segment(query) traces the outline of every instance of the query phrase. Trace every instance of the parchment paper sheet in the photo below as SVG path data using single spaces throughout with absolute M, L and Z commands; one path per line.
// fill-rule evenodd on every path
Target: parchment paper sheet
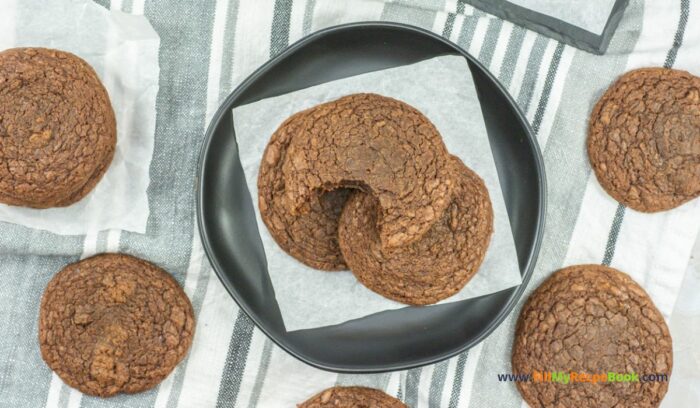
M 464 289 L 441 303 L 458 301 L 499 291 L 521 283 L 514 244 L 506 210 L 478 99 L 466 60 L 457 56 L 442 56 L 414 64 L 337 80 L 233 109 L 234 123 L 241 161 L 256 212 L 256 218 L 266 255 L 271 279 L 286 328 L 291 331 L 337 324 L 386 310 L 402 308 L 403 304 L 389 300 L 367 289 L 355 279 L 351 272 L 324 272 L 307 267 L 283 252 L 272 238 L 260 217 L 257 199 L 257 179 L 260 161 L 269 137 L 284 120 L 295 112 L 353 93 L 371 92 L 399 99 L 417 108 L 433 122 L 442 135 L 448 150 L 459 157 L 483 178 L 488 188 L 494 208 L 494 233 L 485 259 L 480 270 Z
M 155 103 L 158 90 L 159 68 L 158 61 L 159 37 L 145 17 L 110 11 L 89 0 L 3 0 L 3 14 L 0 23 L 0 50 L 16 47 L 46 47 L 69 51 L 86 60 L 95 70 L 108 91 L 115 112 L 118 132 L 118 142 L 113 162 L 101 181 L 87 197 L 70 207 L 40 210 L 0 205 L 0 220 L 65 235 L 78 235 L 110 229 L 120 229 L 140 233 L 145 233 L 149 212 L 147 190 L 150 181 L 149 170 L 153 151 L 156 113 Z

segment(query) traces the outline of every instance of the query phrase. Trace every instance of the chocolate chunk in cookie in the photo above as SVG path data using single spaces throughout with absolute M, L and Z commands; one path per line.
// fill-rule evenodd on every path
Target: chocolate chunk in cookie
M 75 55 L 57 50 L 38 48 L 16 48 L 0 52 L 0 203 L 37 208 L 68 206 L 80 200 L 94 188 L 109 167 L 116 147 L 116 127 L 115 116 L 106 91 L 94 70 L 84 61 Z
M 367 287 L 385 297 L 404 303 L 416 305 L 432 304 L 455 294 L 476 274 L 488 247 L 493 229 L 493 213 L 488 191 L 482 180 L 456 157 L 452 156 L 450 160 L 453 185 L 453 196 L 447 209 L 420 240 L 399 248 L 387 249 L 382 247 L 377 229 L 379 206 L 374 196 L 360 192 L 354 193 L 349 199 L 341 215 L 338 234 L 341 249 L 348 265 L 357 279 Z
M 312 397 L 308 400 L 298 405 L 299 408 L 356 408 L 360 407 L 375 408 L 407 408 L 407 406 L 399 400 L 379 390 L 362 387 L 332 387 Z
M 644 290 L 627 275 L 612 268 L 598 265 L 581 265 L 565 268 L 555 273 L 536 289 L 524 305 L 517 324 L 513 348 L 512 367 L 514 373 L 537 376 L 536 372 L 544 373 L 539 382 L 518 382 L 517 387 L 530 407 L 658 407 L 667 390 L 668 381 L 646 382 L 642 381 L 622 382 L 606 382 L 608 373 L 647 375 L 658 374 L 670 376 L 672 367 L 672 347 L 670 334 L 664 319 Z M 598 375 L 599 383 L 571 381 L 567 384 L 545 379 L 550 372 L 572 374 Z
M 284 251 L 301 262 L 313 268 L 331 271 L 347 269 L 337 241 L 338 219 L 349 193 L 348 189 L 337 189 L 330 191 L 318 190 L 308 197 L 309 200 L 306 213 L 294 214 L 284 203 L 284 194 L 286 185 L 281 166 L 285 161 L 287 148 L 291 140 L 300 130 L 302 112 L 294 115 L 284 122 L 273 135 L 267 146 L 258 176 L 258 200 L 261 217 L 273 238 Z
M 655 212 L 674 208 L 700 195 L 700 78 L 683 71 L 660 68 L 646 68 L 627 72 L 609 88 L 594 107 L 590 119 L 588 141 L 588 153 L 591 164 L 602 187 L 619 202 L 638 211 Z
M 145 261 L 123 254 L 103 254 L 67 266 L 50 281 L 42 297 L 39 320 L 39 340 L 42 356 L 48 365 L 65 383 L 87 394 L 105 397 L 120 393 L 134 393 L 150 389 L 162 381 L 185 356 L 192 342 L 195 328 L 194 314 L 190 301 L 178 283 L 165 271 Z
M 340 188 L 357 188 L 377 197 L 381 211 L 378 226 L 382 243 L 388 248 L 406 245 L 419 239 L 440 217 L 450 202 L 451 192 L 447 151 L 440 135 L 434 125 L 416 109 L 400 101 L 373 94 L 354 94 L 306 110 L 278 129 L 275 133 L 289 133 L 287 137 L 273 136 L 274 144 L 268 146 L 263 162 L 281 169 L 284 179 L 282 205 L 293 214 L 307 214 L 313 196 L 319 192 Z

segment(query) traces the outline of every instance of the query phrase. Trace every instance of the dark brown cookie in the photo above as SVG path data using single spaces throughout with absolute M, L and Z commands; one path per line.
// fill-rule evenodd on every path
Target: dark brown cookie
M 360 282 L 370 289 L 385 297 L 404 303 L 416 305 L 432 304 L 455 294 L 475 275 L 485 255 L 493 229 L 493 213 L 488 191 L 482 180 L 456 157 L 452 156 L 450 161 L 452 170 L 453 190 L 452 201 L 444 213 L 420 240 L 403 247 L 388 249 L 382 247 L 377 229 L 378 206 L 375 198 L 368 194 L 357 192 L 350 197 L 341 215 L 338 233 L 341 250 L 349 267 Z
M 565 268 L 553 274 L 528 299 L 518 319 L 513 348 L 512 362 L 514 374 L 532 374 L 536 371 L 545 372 L 583 373 L 589 375 L 616 373 L 635 373 L 639 375 L 665 374 L 670 378 L 672 366 L 672 347 L 670 334 L 664 319 L 644 290 L 627 275 L 612 268 L 599 265 L 579 265 Z M 638 382 L 571 382 L 567 384 L 552 382 L 518 382 L 517 387 L 530 407 L 657 407 L 668 389 L 668 382 Z
M 108 95 L 94 70 L 84 61 L 75 55 L 62 51 L 39 48 L 16 48 L 0 52 L 0 202 L 11 205 L 43 208 L 67 206 L 80 200 L 92 190 L 105 173 L 113 157 L 116 144 L 116 122 Z
M 609 88 L 593 109 L 590 119 L 588 141 L 588 153 L 592 166 L 601 185 L 611 196 L 621 203 L 638 211 L 655 212 L 674 208 L 700 195 L 700 79 L 684 71 L 660 68 L 646 68 L 627 72 Z
M 297 406 L 300 408 L 407 408 L 407 406 L 399 400 L 379 390 L 363 387 L 333 387 L 323 391 Z
M 379 229 L 382 242 L 386 247 L 398 247 L 418 240 L 442 214 L 450 201 L 450 182 L 447 151 L 440 135 L 431 122 L 417 110 L 402 102 L 375 94 L 354 94 L 312 108 L 295 117 L 294 122 L 286 125 L 297 129 L 288 138 L 287 146 L 279 143 L 268 145 L 263 162 L 273 163 L 281 168 L 284 178 L 283 205 L 293 214 L 302 214 L 309 211 L 310 198 L 318 192 L 342 187 L 361 189 L 377 197 L 381 210 Z M 277 132 L 292 132 L 283 126 Z
M 305 113 L 300 112 L 287 119 L 273 135 L 267 146 L 258 176 L 258 201 L 262 219 L 271 235 L 283 250 L 301 262 L 316 269 L 333 271 L 347 269 L 338 245 L 337 238 L 338 218 L 349 193 L 348 189 L 338 189 L 327 192 L 320 190 L 309 197 L 308 212 L 294 215 L 284 203 L 285 181 L 281 167 L 286 158 L 287 147 L 293 136 L 300 132 L 301 119 L 298 117 Z
M 87 394 L 105 397 L 120 393 L 134 393 L 150 389 L 162 381 L 186 355 L 192 343 L 195 328 L 194 313 L 188 297 L 170 274 L 147 262 L 124 254 L 103 254 L 67 266 L 50 281 L 42 298 L 39 320 L 39 339 L 42 357 L 53 371 L 67 384 Z

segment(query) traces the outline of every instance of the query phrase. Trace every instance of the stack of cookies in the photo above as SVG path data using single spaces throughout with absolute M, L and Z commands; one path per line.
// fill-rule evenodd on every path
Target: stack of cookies
M 259 206 L 262 218 L 272 236 L 284 251 L 308 266 L 327 271 L 350 269 L 360 282 L 380 295 L 407 304 L 422 305 L 435 303 L 458 292 L 476 273 L 485 255 L 493 229 L 493 213 L 488 192 L 482 180 L 458 158 L 449 154 L 437 129 L 423 114 L 401 101 L 374 94 L 354 94 L 293 114 L 274 132 L 263 155 L 258 178 Z
M 92 67 L 79 57 L 63 51 L 41 48 L 16 48 L 0 52 L 0 203 L 36 208 L 65 207 L 77 202 L 86 196 L 99 182 L 110 165 L 115 152 L 117 136 L 115 116 L 107 92 Z

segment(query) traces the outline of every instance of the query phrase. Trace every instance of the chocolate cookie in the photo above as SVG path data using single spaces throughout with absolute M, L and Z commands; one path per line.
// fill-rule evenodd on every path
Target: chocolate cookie
M 377 197 L 382 212 L 377 224 L 382 242 L 386 247 L 398 247 L 418 240 L 442 214 L 450 201 L 450 182 L 447 151 L 440 135 L 431 122 L 417 110 L 402 102 L 374 94 L 354 94 L 312 108 L 295 117 L 294 124 L 286 124 L 296 128 L 285 149 L 280 145 L 269 145 L 263 160 L 268 163 L 279 163 L 285 182 L 282 204 L 294 214 L 303 214 L 309 211 L 310 198 L 319 191 L 326 191 L 341 187 L 360 189 Z M 291 132 L 283 126 L 276 132 Z
M 105 397 L 120 393 L 134 393 L 150 389 L 162 381 L 185 356 L 192 342 L 195 328 L 194 314 L 190 301 L 178 283 L 165 271 L 145 261 L 123 254 L 103 254 L 67 266 L 50 281 L 42 298 L 39 320 L 39 339 L 42 357 L 48 365 L 65 383 L 87 394 Z
M 0 52 L 0 202 L 11 205 L 39 208 L 68 206 L 80 200 L 92 190 L 105 173 L 113 157 L 116 144 L 116 122 L 108 95 L 94 70 L 84 61 L 75 55 L 62 51 L 39 48 L 16 48 Z
M 672 209 L 700 195 L 700 78 L 683 71 L 660 68 L 646 68 L 627 72 L 609 88 L 593 109 L 590 119 L 588 141 L 588 153 L 592 166 L 601 185 L 611 196 L 621 203 L 638 211 L 653 212 Z
M 287 148 L 291 139 L 300 131 L 300 126 L 303 122 L 300 117 L 305 113 L 300 112 L 287 119 L 272 136 L 265 151 L 258 175 L 258 201 L 262 219 L 271 235 L 283 250 L 304 264 L 317 269 L 333 271 L 347 269 L 338 245 L 337 238 L 338 218 L 349 193 L 348 189 L 338 189 L 330 191 L 319 190 L 309 196 L 307 212 L 299 214 L 293 214 L 283 201 L 286 185 L 281 166 L 285 161 Z
M 377 229 L 378 215 L 378 203 L 373 196 L 359 192 L 350 197 L 341 215 L 338 233 L 341 250 L 349 267 L 360 282 L 370 289 L 385 297 L 407 304 L 422 305 L 435 303 L 456 293 L 475 275 L 485 255 L 493 229 L 493 213 L 488 191 L 482 180 L 456 157 L 452 156 L 450 160 L 453 185 L 453 195 L 449 206 L 420 240 L 403 247 L 388 249 L 382 247 Z
M 597 383 L 571 382 L 567 384 L 552 382 L 518 382 L 517 387 L 528 404 L 532 407 L 657 407 L 668 389 L 668 381 L 652 382 L 607 382 L 608 373 L 635 373 L 639 376 L 651 374 L 664 374 L 670 377 L 672 366 L 672 347 L 670 334 L 663 317 L 644 290 L 627 275 L 612 268 L 598 265 L 581 265 L 565 268 L 553 274 L 527 299 L 517 324 L 512 359 L 514 374 L 554 373 L 597 375 L 602 374 Z
M 332 387 L 314 396 L 308 400 L 298 405 L 299 408 L 407 408 L 407 406 L 399 400 L 379 390 L 363 387 Z

